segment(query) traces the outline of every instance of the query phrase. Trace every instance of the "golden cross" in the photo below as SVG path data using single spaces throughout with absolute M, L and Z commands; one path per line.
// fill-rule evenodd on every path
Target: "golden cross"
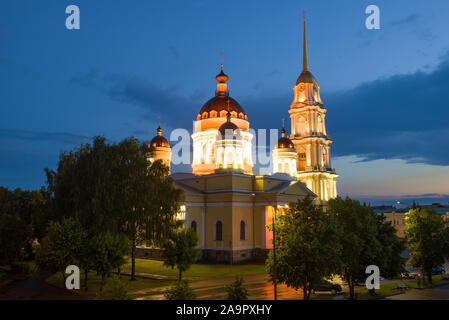
M 158 116 L 158 120 L 159 126 L 160 128 L 160 116 Z
M 220 53 L 221 59 L 221 69 L 223 69 L 223 57 L 224 53 L 222 52 Z
M 303 20 L 305 23 L 305 16 L 306 12 L 304 9 L 302 13 L 303 13 Z
M 282 118 L 282 126 L 284 129 L 284 120 L 286 119 Z

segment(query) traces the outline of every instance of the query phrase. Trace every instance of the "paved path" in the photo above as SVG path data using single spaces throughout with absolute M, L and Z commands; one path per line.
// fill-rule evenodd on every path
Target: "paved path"
M 18 280 L 0 287 L 0 300 L 31 300 L 35 299 L 40 300 L 55 300 L 59 299 L 68 300 L 82 300 L 92 298 L 88 296 L 77 294 L 68 290 L 56 287 L 49 284 L 45 281 L 52 273 L 45 271 L 43 272 L 37 272 L 29 278 L 22 280 Z
M 235 277 L 215 277 L 213 278 L 203 278 L 199 280 L 191 282 L 191 286 L 195 291 L 198 300 L 213 300 L 226 299 L 226 294 L 224 286 L 234 281 Z M 249 299 L 264 300 L 270 300 L 274 298 L 273 291 L 274 293 L 273 284 L 268 279 L 268 275 L 251 275 L 249 276 L 243 276 L 245 289 L 248 289 Z M 164 291 L 169 287 L 161 287 L 148 290 L 141 290 L 129 292 L 139 300 L 160 300 L 164 299 Z M 278 285 L 278 299 L 281 300 L 291 299 L 293 300 L 302 299 L 302 291 L 289 288 L 288 288 L 283 284 Z
M 397 300 L 449 300 L 449 283 L 444 285 L 438 286 L 432 288 L 420 289 L 410 289 L 406 291 L 406 292 L 402 294 L 389 297 L 386 299 Z

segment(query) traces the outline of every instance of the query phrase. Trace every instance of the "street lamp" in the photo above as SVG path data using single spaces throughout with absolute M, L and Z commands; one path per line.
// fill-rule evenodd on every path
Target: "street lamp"
M 274 295 L 274 300 L 277 300 L 277 269 L 276 264 L 277 266 L 276 259 L 276 247 L 275 228 L 275 224 L 277 209 L 277 205 L 273 205 L 275 204 L 269 200 L 264 196 L 260 195 L 260 196 L 268 202 L 274 210 L 272 218 L 273 236 L 273 275 Z M 255 197 L 255 193 L 250 194 L 254 197 Z

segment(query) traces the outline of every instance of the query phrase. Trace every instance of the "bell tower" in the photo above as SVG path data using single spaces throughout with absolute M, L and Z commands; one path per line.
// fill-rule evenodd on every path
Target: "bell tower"
M 293 88 L 294 96 L 289 112 L 291 121 L 291 134 L 290 138 L 293 143 L 296 150 L 297 160 L 297 177 L 311 190 L 317 195 L 320 202 L 325 202 L 337 196 L 336 181 L 337 175 L 331 166 L 330 147 L 333 141 L 329 139 L 326 129 L 325 122 L 325 116 L 327 111 L 324 107 L 320 95 L 320 87 L 309 69 L 307 52 L 306 29 L 306 23 L 304 17 L 303 54 L 303 69 Z

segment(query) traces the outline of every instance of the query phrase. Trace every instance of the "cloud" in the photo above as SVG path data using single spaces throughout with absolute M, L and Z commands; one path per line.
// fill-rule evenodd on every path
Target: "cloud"
M 414 24 L 418 22 L 420 19 L 419 15 L 415 13 L 412 13 L 406 17 L 391 21 L 389 24 L 389 25 L 394 26 L 402 26 L 410 24 Z
M 322 98 L 328 111 L 326 119 L 329 137 L 334 140 L 333 155 L 338 156 L 356 155 L 366 161 L 381 159 L 402 159 L 409 163 L 422 163 L 434 165 L 449 165 L 449 110 L 449 51 L 441 60 L 438 66 L 429 72 L 419 71 L 413 73 L 396 75 L 361 84 L 352 89 L 336 92 L 322 92 Z M 195 93 L 188 97 L 177 94 L 177 88 L 161 88 L 153 83 L 139 77 L 120 74 L 97 74 L 90 72 L 86 77 L 76 80 L 81 84 L 88 84 L 100 89 L 112 99 L 127 104 L 138 105 L 146 111 L 145 116 L 153 119 L 162 113 L 163 119 L 173 128 L 185 128 L 189 129 L 203 101 L 197 99 L 203 94 Z M 247 112 L 252 128 L 280 128 L 280 118 L 289 118 L 288 111 L 292 96 L 288 95 L 274 95 L 267 93 L 259 92 L 255 94 L 236 98 Z
M 82 143 L 87 143 L 90 138 L 86 135 L 81 135 L 63 132 L 41 132 L 28 130 L 9 128 L 0 127 L 0 139 L 15 139 L 33 141 L 45 141 L 56 142 L 64 144 L 78 145 Z
M 183 53 L 182 50 L 175 46 L 169 46 L 168 48 L 171 54 L 178 60 L 179 60 L 183 57 Z
M 328 111 L 326 117 L 327 129 L 331 139 L 335 141 L 332 150 L 334 156 L 344 156 L 355 155 L 366 161 L 381 159 L 402 159 L 409 163 L 423 163 L 433 165 L 449 165 L 449 77 L 449 51 L 441 60 L 438 66 L 429 72 L 418 71 L 414 73 L 397 75 L 364 83 L 346 91 L 328 92 L 322 89 L 321 96 Z M 292 96 L 272 96 L 260 95 L 256 97 L 248 97 L 241 99 L 242 104 L 247 112 L 252 127 L 265 128 L 278 128 L 282 117 L 289 118 L 288 111 Z
M 334 149 L 337 156 L 350 155 L 364 156 L 365 160 L 386 159 L 402 159 L 410 163 L 416 162 L 437 165 L 449 165 L 449 149 L 443 146 L 449 145 L 449 125 L 447 121 L 449 114 L 449 54 L 446 54 L 440 63 L 433 71 L 426 73 L 419 71 L 410 74 L 398 75 L 362 84 L 350 90 L 334 93 L 322 94 L 329 113 L 327 119 L 329 132 L 335 140 L 336 144 Z
M 163 122 L 171 122 L 173 128 L 177 128 L 181 127 L 188 128 L 192 127 L 192 121 L 195 117 L 201 106 L 201 102 L 200 98 L 204 96 L 203 92 L 197 90 L 188 97 L 179 94 L 176 87 L 168 88 L 163 88 L 139 76 L 115 73 L 102 73 L 95 69 L 82 76 L 73 77 L 72 82 L 87 88 L 89 87 L 99 91 L 106 95 L 111 99 L 126 105 L 136 105 L 142 108 L 145 112 L 143 116 L 147 119 L 154 120 L 160 115 Z

